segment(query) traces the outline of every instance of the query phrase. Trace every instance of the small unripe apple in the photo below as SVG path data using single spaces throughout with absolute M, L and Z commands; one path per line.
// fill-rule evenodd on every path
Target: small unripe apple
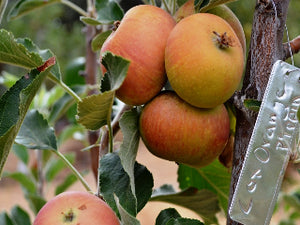
M 165 62 L 166 72 L 170 83 L 175 92 L 183 99 L 194 106 L 202 108 L 212 108 L 223 103 L 229 99 L 238 87 L 242 77 L 244 66 L 244 56 L 241 44 L 235 33 L 229 24 L 224 20 L 218 16 L 207 13 L 197 13 L 182 19 L 175 27 L 172 31 L 168 39 L 165 52 Z
M 176 23 L 172 16 L 162 9 L 155 6 L 147 5 L 141 5 L 133 7 L 129 10 L 113 32 L 104 43 L 101 50 L 101 54 L 107 51 L 110 51 L 116 55 L 118 55 L 130 60 L 129 68 L 124 82 L 116 92 L 116 96 L 125 103 L 131 105 L 140 105 L 145 103 L 154 97 L 163 87 L 167 79 L 165 74 L 164 61 L 164 51 L 167 39 L 171 31 Z M 104 66 L 102 69 L 105 72 Z
M 246 40 L 244 31 L 242 26 L 239 20 L 235 14 L 234 14 L 230 8 L 223 4 L 215 7 L 207 11 L 207 13 L 210 13 L 218 16 L 225 20 L 232 27 L 240 41 L 245 55 L 246 52 Z M 196 13 L 195 11 L 194 0 L 189 0 L 180 7 L 176 12 L 174 16 L 174 17 L 177 23 L 178 22 L 184 18 Z
M 203 109 L 195 107 L 187 103 L 177 96 L 175 92 L 167 91 L 161 93 L 144 106 L 142 110 L 139 121 L 139 128 L 142 139 L 149 151 L 159 157 L 168 160 L 189 165 L 196 168 L 200 168 L 209 164 L 219 156 L 223 150 L 229 137 L 230 128 L 228 112 L 223 104 L 211 109 Z
M 94 195 L 86 192 L 74 191 L 70 191 L 59 194 L 45 204 L 36 216 L 33 225 L 96 225 L 121 225 L 116 215 L 110 207 L 102 200 Z

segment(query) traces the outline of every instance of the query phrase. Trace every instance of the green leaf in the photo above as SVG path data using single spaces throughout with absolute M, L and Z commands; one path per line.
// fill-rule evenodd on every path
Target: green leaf
M 199 8 L 196 9 L 196 12 L 205 12 L 219 5 L 225 4 L 226 3 L 236 1 L 234 0 L 202 0 L 202 1 L 200 0 L 200 2 L 202 2 L 199 7 Z M 198 9 L 200 10 L 197 10 Z
M 63 182 L 56 187 L 55 191 L 55 195 L 57 195 L 65 191 L 73 184 L 77 181 L 77 177 L 73 174 L 69 174 L 63 181 Z
M 101 194 L 113 210 L 119 215 L 117 204 L 115 200 L 115 196 L 118 198 L 120 206 L 129 214 L 134 217 L 137 215 L 137 214 L 148 201 L 151 195 L 152 191 L 153 183 L 153 179 L 151 173 L 147 169 L 147 168 L 135 162 L 134 172 L 135 178 L 135 188 L 136 192 L 132 193 L 129 176 L 124 170 L 121 164 L 121 161 L 119 157 L 116 153 L 109 153 L 104 156 L 100 161 L 99 176 L 99 182 L 100 190 Z
M 154 191 L 153 195 L 151 199 L 153 201 L 161 201 L 170 203 L 182 206 L 192 210 L 201 216 L 205 222 L 205 224 L 217 224 L 217 220 L 215 215 L 220 211 L 217 195 L 207 190 L 199 190 L 199 191 L 195 188 L 189 188 L 181 192 L 177 193 L 173 190 L 171 186 L 165 185 L 160 188 Z
M 124 13 L 122 9 L 117 2 L 118 1 L 110 0 L 96 0 L 95 4 L 97 12 L 97 21 L 102 24 L 110 24 L 114 22 L 115 21 L 123 19 Z
M 261 105 L 261 101 L 260 101 L 253 99 L 245 99 L 244 102 L 244 106 L 249 109 L 256 112 L 260 112 L 259 111 Z
M 53 128 L 49 127 L 47 120 L 45 120 L 41 114 L 36 110 L 32 110 L 27 113 L 27 114 L 22 125 L 20 130 L 15 140 L 16 142 L 17 143 L 25 146 L 29 149 L 48 150 L 57 150 L 56 137 Z
M 120 147 L 119 156 L 121 160 L 122 165 L 127 174 L 129 175 L 132 192 L 135 193 L 134 168 L 139 142 L 140 134 L 139 136 L 138 121 L 139 115 L 136 109 L 132 109 L 131 111 L 128 111 L 123 114 L 119 122 L 122 133 L 124 137 L 123 138 L 123 142 Z
M 230 183 L 230 173 L 227 168 L 226 168 L 216 159 L 214 162 L 207 166 L 203 168 L 199 169 L 192 168 L 185 165 L 180 165 L 178 171 L 178 179 L 179 185 L 181 189 L 185 189 L 190 187 L 194 187 L 200 190 L 205 189 L 211 191 L 217 195 L 220 205 L 225 212 L 227 212 Z
M 117 203 L 118 208 L 120 215 L 122 223 L 122 224 L 126 225 L 124 224 L 137 225 L 141 225 L 139 221 L 137 220 L 135 216 L 133 216 L 126 211 L 119 203 L 118 197 L 116 196 L 114 196 Z
M 78 103 L 78 117 L 77 121 L 88 129 L 96 130 L 109 123 L 110 123 L 111 113 L 115 95 L 115 91 L 120 87 L 124 80 L 129 66 L 129 61 L 119 56 L 114 55 L 110 52 L 106 52 L 102 60 L 103 65 L 106 67 L 107 71 L 106 75 L 107 77 L 107 81 L 106 86 L 108 87 L 104 92 L 97 95 L 88 96 Z
M 167 208 L 169 209 L 165 209 L 161 211 L 156 219 L 156 221 L 155 225 L 163 225 L 167 224 L 168 221 L 173 218 L 180 218 L 181 216 L 177 211 L 176 209 L 172 208 Z
M 86 97 L 80 102 L 78 104 L 78 109 L 77 122 L 84 126 L 88 129 L 92 130 L 96 130 L 107 124 L 110 119 L 111 112 L 114 98 L 114 92 L 110 91 L 95 95 L 93 95 Z
M 8 177 L 13 179 L 20 183 L 20 184 L 25 191 L 29 193 L 36 193 L 37 189 L 36 188 L 35 182 L 26 174 L 19 172 L 14 172 L 12 173 L 4 173 L 4 177 Z
M 173 208 L 167 208 L 169 209 L 162 210 L 158 216 L 156 220 L 156 221 L 155 225 L 205 225 L 199 221 L 194 219 L 182 218 L 178 212 Z
M 2 212 L 1 214 L 0 212 L 0 224 L 3 225 L 16 225 L 9 216 L 6 212 Z
M 12 8 L 12 9 L 9 14 L 9 19 L 15 19 L 28 13 L 32 11 L 49 5 L 58 2 L 60 2 L 60 0 L 46 0 L 48 1 L 42 0 L 19 0 Z
M 61 118 L 72 105 L 74 105 L 75 101 L 74 97 L 73 99 L 69 94 L 64 94 L 60 99 L 56 100 L 56 101 L 52 107 L 49 117 L 49 123 L 53 124 L 56 121 Z M 75 93 L 78 94 L 83 94 L 85 91 L 85 87 L 83 86 L 76 86 L 72 88 Z
M 101 34 L 96 35 L 96 37 L 92 40 L 91 47 L 92 45 L 92 50 L 95 52 L 101 49 L 103 44 L 108 37 L 112 32 L 113 31 L 109 30 L 108 31 L 100 33 Z
M 54 180 L 54 179 L 58 174 L 61 171 L 65 168 L 66 168 L 66 165 L 64 161 L 59 158 L 51 158 L 53 159 L 49 160 L 45 166 L 45 170 L 44 168 L 45 174 L 45 178 L 47 182 L 50 182 Z M 75 154 L 71 153 L 66 155 L 65 156 L 70 163 L 74 163 L 75 159 Z
M 1 0 L 0 3 L 0 25 L 2 20 L 2 19 L 5 12 L 5 10 L 7 6 L 8 0 Z
M 297 112 L 297 116 L 299 123 L 300 121 L 300 107 Z
M 0 62 L 17 66 L 22 67 L 28 69 L 34 69 L 42 65 L 44 61 L 46 61 L 50 58 L 54 57 L 54 54 L 49 50 L 40 50 L 31 40 L 26 38 L 24 39 L 15 39 L 13 34 L 3 29 L 0 29 Z M 53 64 L 50 72 L 59 80 L 61 79 L 61 75 L 59 66 L 56 61 L 54 66 Z
M 118 197 L 120 205 L 123 207 L 126 212 L 135 217 L 137 213 L 137 200 L 131 190 L 129 177 L 124 170 L 121 163 L 119 156 L 115 153 L 109 153 L 104 156 L 100 161 L 99 176 L 99 181 L 100 191 L 105 200 L 110 206 L 113 210 L 119 214 L 117 205 L 115 201 L 114 195 Z
M 26 196 L 25 197 L 29 202 L 30 208 L 32 209 L 35 214 L 37 214 L 40 210 L 46 203 L 46 200 L 40 196 L 36 194 L 32 193 L 28 193 L 24 195 Z
M 51 67 L 54 63 L 53 58 L 45 62 L 44 66 L 49 68 L 39 68 L 47 70 L 40 72 L 36 69 L 32 70 L 29 74 L 25 75 L 0 98 L 0 147 L 0 176 L 8 154 L 13 144 L 15 138 L 21 126 L 31 102 L 36 94 L 44 79 L 49 73 Z
M 203 223 L 199 221 L 194 219 L 184 218 L 178 218 L 174 219 L 174 218 L 170 220 L 165 224 L 168 225 L 204 225 Z
M 29 155 L 26 147 L 22 145 L 14 144 L 12 149 L 14 153 L 23 163 L 27 165 L 29 161 Z
M 19 206 L 14 206 L 11 211 L 12 220 L 14 221 L 16 225 L 31 225 L 30 217 L 29 217 L 28 213 Z
M 101 62 L 106 69 L 107 71 L 110 86 L 109 90 L 114 91 L 118 89 L 122 84 L 126 77 L 127 72 L 129 67 L 130 61 L 120 56 L 114 55 L 113 53 L 109 52 L 105 52 L 103 55 L 102 62 Z

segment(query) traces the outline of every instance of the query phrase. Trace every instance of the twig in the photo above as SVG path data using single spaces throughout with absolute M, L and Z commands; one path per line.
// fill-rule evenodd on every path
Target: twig
M 300 49 L 300 35 L 291 41 L 283 44 L 283 48 L 284 54 L 283 60 L 285 60 L 291 57 L 291 51 L 293 55 L 298 53 Z M 291 46 L 291 50 L 290 52 L 290 48 Z

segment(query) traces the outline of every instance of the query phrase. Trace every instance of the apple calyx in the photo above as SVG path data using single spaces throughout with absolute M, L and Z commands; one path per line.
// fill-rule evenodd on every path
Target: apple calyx
M 71 208 L 70 211 L 65 214 L 65 213 L 62 212 L 62 214 L 64 214 L 64 221 L 67 222 L 72 222 L 73 221 L 75 216 Z
M 233 47 L 233 40 L 228 36 L 226 32 L 225 32 L 222 34 L 217 33 L 219 32 L 213 31 L 213 33 L 216 37 L 216 41 L 220 49 L 226 49 L 230 47 Z
M 120 21 L 116 21 L 113 23 L 113 27 L 112 30 L 115 31 L 117 30 L 121 22 Z

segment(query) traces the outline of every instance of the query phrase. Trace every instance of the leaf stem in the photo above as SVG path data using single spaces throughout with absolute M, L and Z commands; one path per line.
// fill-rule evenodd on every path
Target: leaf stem
M 154 0 L 151 0 L 151 4 L 155 6 L 156 5 Z
M 171 12 L 167 3 L 166 0 L 162 0 L 164 6 L 167 12 L 171 14 Z
M 78 179 L 80 181 L 87 191 L 92 193 L 93 192 L 89 185 L 88 184 L 79 172 L 69 161 L 63 154 L 58 151 L 53 151 L 60 159 L 64 161 L 69 168 L 70 168 L 73 173 Z
M 61 3 L 71 8 L 76 11 L 83 16 L 88 17 L 89 17 L 88 13 L 78 6 L 72 2 L 68 0 L 60 0 Z
M 61 80 L 57 79 L 57 77 L 55 77 L 51 72 L 48 77 L 50 79 L 54 82 L 58 84 L 69 94 L 77 101 L 75 102 L 81 102 L 82 100 L 74 91 Z

